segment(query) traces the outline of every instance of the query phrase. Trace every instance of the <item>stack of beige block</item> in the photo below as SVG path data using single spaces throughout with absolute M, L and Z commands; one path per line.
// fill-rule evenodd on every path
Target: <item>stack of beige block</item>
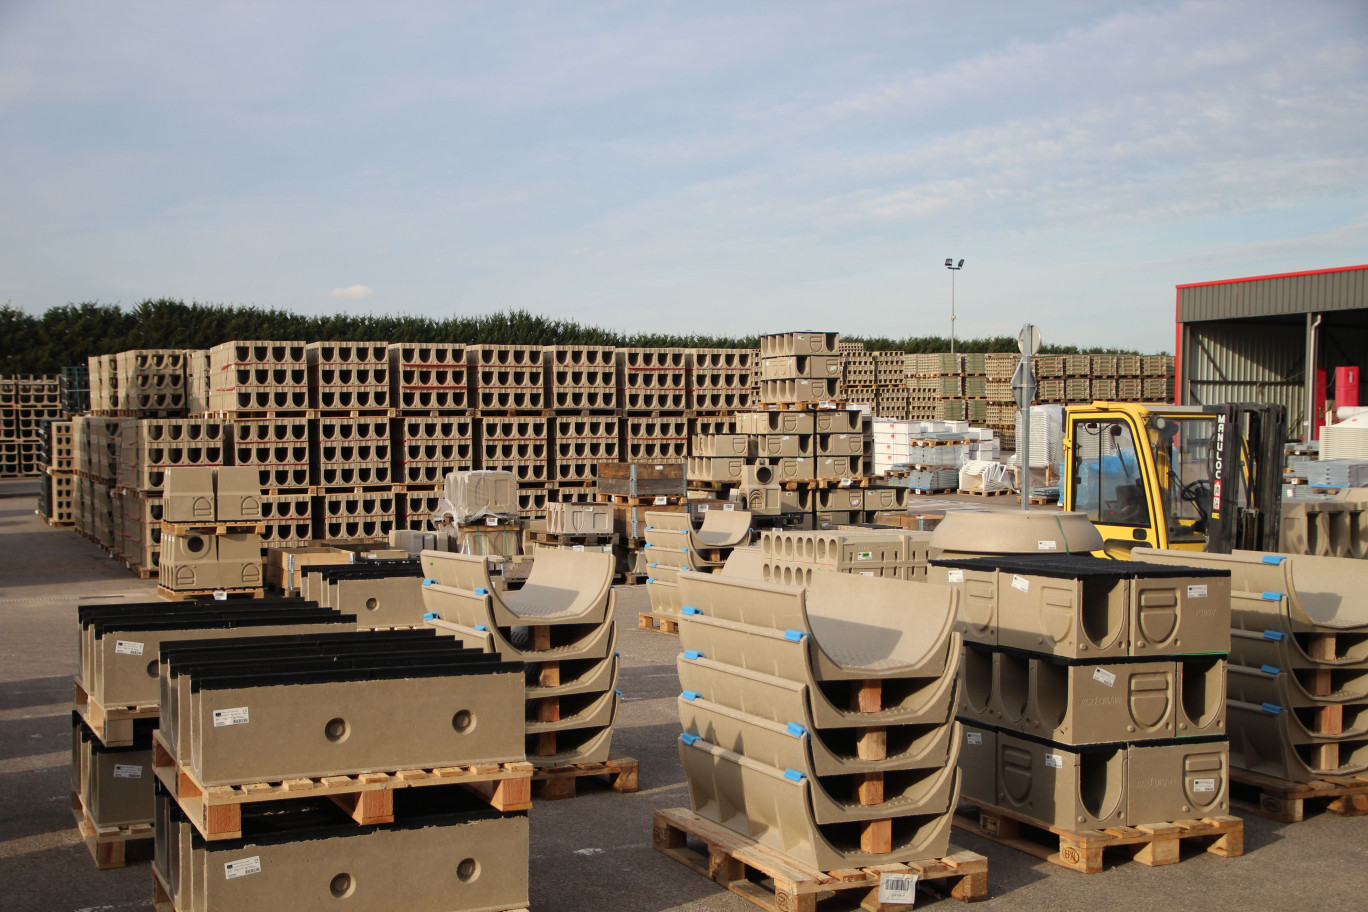
M 63 418 L 60 385 L 57 377 L 49 375 L 25 376 L 0 376 L 0 478 L 43 474 L 45 467 L 42 458 L 43 445 L 42 440 L 45 423 Z
M 687 463 L 689 480 L 740 484 L 746 480 L 746 468 L 752 466 L 768 466 L 772 482 L 856 479 L 864 476 L 865 441 L 861 414 L 858 410 L 814 409 L 810 410 L 741 412 L 734 416 L 735 433 L 696 435 L 692 441 L 692 454 Z
M 161 589 L 173 597 L 186 593 L 257 590 L 263 587 L 260 490 L 255 469 L 249 468 L 178 467 L 166 473 L 162 513 L 162 552 L 159 573 Z
M 762 580 L 794 585 L 807 585 L 816 573 L 827 571 L 850 573 L 863 576 L 919 581 L 926 581 L 931 533 L 904 529 L 801 531 L 764 530 L 760 533 L 761 576 Z
M 359 908 L 401 908 L 415 912 L 499 912 L 527 907 L 529 776 L 517 716 L 523 693 L 522 668 L 425 630 L 267 637 L 227 644 L 202 640 L 164 645 L 158 662 L 163 722 L 156 736 L 157 770 L 155 877 L 159 903 L 206 912 L 275 908 L 319 908 L 349 901 Z M 216 805 L 211 798 L 226 792 L 247 796 L 245 801 Z
M 1228 684 L 1231 763 L 1238 770 L 1290 783 L 1303 783 L 1334 776 L 1358 776 L 1368 770 L 1368 563 L 1348 558 L 1238 551 L 1225 555 L 1135 549 L 1136 559 L 1161 564 L 1187 564 L 1231 573 L 1231 653 Z
M 753 534 L 752 515 L 746 511 L 726 508 L 733 506 L 728 504 L 721 509 L 707 509 L 700 528 L 694 529 L 690 514 L 683 512 L 651 512 L 646 514 L 644 558 L 648 567 L 647 589 L 653 615 L 672 618 L 678 614 L 682 606 L 679 577 L 686 572 L 718 573 L 735 549 L 748 547 Z
M 754 359 L 750 350 L 726 349 L 693 349 L 692 354 L 692 381 L 689 385 L 688 408 L 697 413 L 729 413 L 744 410 L 751 406 L 751 390 L 754 379 Z
M 837 399 L 841 396 L 843 367 L 842 356 L 837 352 L 839 333 L 791 332 L 761 336 L 760 365 L 761 382 L 759 403 L 764 404 L 818 404 Z
M 257 412 L 301 412 L 310 406 L 307 346 L 303 341 L 230 341 L 210 348 L 208 361 L 209 411 L 233 414 Z
M 1030 541 L 994 534 L 992 514 L 979 514 L 933 532 L 932 553 L 974 547 L 959 536 L 971 525 L 982 524 L 976 548 L 1011 552 L 982 557 L 933 557 L 929 578 L 958 588 L 965 645 L 959 712 L 966 738 L 960 755 L 964 798 L 992 813 L 1004 813 L 1031 824 L 1077 832 L 1220 816 L 1228 813 L 1230 776 L 1225 703 L 1226 655 L 1229 651 L 1230 578 L 1226 572 L 1070 555 L 1070 543 L 1058 535 L 1068 525 L 1045 513 L 1039 526 L 1017 522 Z M 1075 548 L 1101 542 L 1075 540 Z
M 627 415 L 636 412 L 666 412 L 682 418 L 689 402 L 689 386 L 688 381 L 691 350 L 680 348 L 621 348 L 616 351 L 619 385 L 622 391 L 621 405 Z
M 619 663 L 616 653 L 615 594 L 611 584 L 616 564 L 612 554 L 536 548 L 530 575 L 520 590 L 500 594 L 492 582 L 489 558 L 427 550 L 420 555 L 426 579 L 422 591 L 429 625 L 468 644 L 526 664 L 525 744 L 528 761 L 541 768 L 608 761 L 618 697 L 616 690 Z
M 310 407 L 325 411 L 387 409 L 391 406 L 390 359 L 388 342 L 315 342 L 307 345 L 305 351 L 311 398 Z
M 187 352 L 183 350 L 134 350 L 119 353 L 116 358 L 118 409 L 123 412 L 167 415 L 184 413 L 188 404 L 186 385 Z
M 514 557 L 521 554 L 521 521 L 519 512 L 517 478 L 512 472 L 493 470 L 454 471 L 447 475 L 437 509 L 431 514 L 430 521 L 435 530 L 449 539 L 449 550 L 469 555 Z
M 823 571 L 814 575 L 809 587 L 795 587 L 726 575 L 681 574 L 680 716 L 683 732 L 679 749 L 694 812 L 785 856 L 807 870 L 829 871 L 940 858 L 946 854 L 959 784 L 955 763 L 960 741 L 953 713 L 961 640 L 954 630 L 956 593 L 949 587 Z

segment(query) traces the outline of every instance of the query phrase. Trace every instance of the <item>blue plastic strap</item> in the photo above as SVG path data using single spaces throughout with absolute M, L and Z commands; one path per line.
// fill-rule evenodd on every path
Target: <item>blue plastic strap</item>
M 654 527 L 651 525 L 647 525 L 645 528 L 646 531 L 652 531 Z
M 434 612 L 429 612 L 424 614 L 423 618 L 425 621 L 438 619 L 439 617 L 438 613 Z
M 620 652 L 615 651 L 612 656 L 615 658 L 620 658 Z
M 685 615 L 702 615 L 703 612 L 699 609 L 693 606 L 686 606 L 681 607 L 681 613 Z
M 805 773 L 790 768 L 786 768 L 784 772 L 784 777 L 789 780 L 797 782 L 800 782 L 807 778 Z
M 1269 591 L 1264 591 L 1261 596 L 1263 600 L 1274 601 L 1278 601 L 1283 598 L 1283 594 L 1281 593 Z
M 647 582 L 650 583 L 654 583 L 657 581 L 653 578 L 649 578 L 648 576 Z
M 687 733 L 682 733 L 680 736 L 680 740 L 686 744 L 692 746 L 696 741 L 700 740 L 699 736 Z
M 706 658 L 705 654 L 695 650 L 685 650 L 684 655 L 686 659 L 694 660 L 702 658 Z
M 488 632 L 488 628 L 484 625 L 475 625 L 474 629 L 478 631 Z
M 696 692 L 689 690 L 685 690 L 681 692 L 681 697 L 687 700 L 692 701 L 700 698 L 702 696 Z
M 809 732 L 804 726 L 796 722 L 789 722 L 787 725 L 787 729 L 790 734 L 797 738 L 801 738 Z
M 476 595 L 484 596 L 489 594 L 489 590 L 483 587 L 477 587 L 474 591 Z
M 644 549 L 649 549 L 653 547 L 654 546 L 650 543 L 646 543 L 644 547 L 646 548 Z
M 660 565 L 659 564 L 653 562 L 648 565 L 652 568 L 656 568 Z
M 1263 633 L 1263 639 L 1280 642 L 1285 638 L 1285 634 L 1283 632 L 1272 630 L 1265 630 Z
M 784 632 L 784 638 L 789 641 L 794 642 L 801 642 L 803 638 L 807 636 L 805 632 L 797 630 L 789 629 Z
M 623 694 L 621 690 L 614 689 L 614 693 L 619 700 L 623 699 Z
M 436 584 L 436 579 L 424 579 L 422 586 L 428 586 Z
M 1275 555 L 1267 554 L 1262 556 L 1261 561 L 1264 563 L 1278 565 L 1285 561 L 1288 558 L 1284 555 Z
M 1281 674 L 1281 668 L 1274 666 L 1265 664 L 1261 666 L 1261 670 L 1263 673 L 1275 676 Z
M 1264 712 L 1275 715 L 1279 714 L 1282 710 L 1282 707 L 1276 704 L 1268 703 L 1264 702 L 1261 707 Z
M 688 553 L 690 549 L 686 547 L 685 547 L 681 549 L 682 553 Z

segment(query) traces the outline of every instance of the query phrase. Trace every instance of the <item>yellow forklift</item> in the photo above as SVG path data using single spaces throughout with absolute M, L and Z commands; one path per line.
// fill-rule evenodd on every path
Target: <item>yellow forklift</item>
M 1229 553 L 1233 550 L 1278 551 L 1286 408 L 1262 403 L 1232 403 L 1210 406 L 1183 406 L 1099 401 L 1066 408 L 1061 494 L 1063 509 L 1086 513 L 1102 535 L 1105 555 L 1125 559 L 1135 547 Z

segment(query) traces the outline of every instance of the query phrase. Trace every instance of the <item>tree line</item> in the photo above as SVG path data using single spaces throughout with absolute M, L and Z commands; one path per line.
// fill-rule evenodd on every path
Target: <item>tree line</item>
M 136 349 L 206 349 L 229 340 L 369 341 L 521 345 L 608 345 L 622 347 L 758 347 L 758 336 L 726 336 L 705 334 L 621 333 L 568 320 L 539 316 L 520 309 L 439 319 L 414 315 L 354 314 L 306 315 L 278 309 L 157 299 L 125 308 L 116 304 L 84 303 L 53 307 L 39 315 L 29 314 L 10 304 L 0 305 L 0 374 L 56 373 L 63 367 L 85 364 L 87 357 Z M 922 353 L 949 351 L 949 339 L 937 336 L 895 338 L 842 336 L 845 341 L 863 342 L 868 350 Z M 998 337 L 956 340 L 956 349 L 963 352 L 1016 352 L 1015 337 Z M 1041 353 L 1087 353 L 1119 350 L 1046 345 Z

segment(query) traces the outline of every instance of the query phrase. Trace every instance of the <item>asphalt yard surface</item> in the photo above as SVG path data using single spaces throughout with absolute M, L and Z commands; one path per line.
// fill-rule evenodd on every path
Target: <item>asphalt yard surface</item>
M 34 515 L 36 481 L 0 481 L 0 911 L 116 912 L 152 909 L 152 880 L 147 862 L 132 862 L 122 869 L 98 871 L 77 834 L 69 807 L 70 716 L 76 653 L 75 616 L 77 604 L 154 597 L 154 582 L 144 582 L 70 531 L 50 528 Z M 752 910 L 756 907 L 651 848 L 653 810 L 688 806 L 688 793 L 677 755 L 677 637 L 637 629 L 638 613 L 650 609 L 643 586 L 619 590 L 618 613 L 622 702 L 613 752 L 640 762 L 640 791 L 616 794 L 595 780 L 581 780 L 575 799 L 537 803 L 531 813 L 531 908 L 533 912 L 664 912 L 668 910 Z M 1245 856 L 1226 859 L 1185 847 L 1181 863 L 1153 869 L 1109 854 L 1103 874 L 1082 875 L 958 830 L 951 842 L 988 857 L 990 898 L 978 908 L 1021 912 L 1073 910 L 1355 910 L 1368 908 L 1368 820 L 1320 813 L 1299 824 L 1282 824 L 1245 814 Z M 916 906 L 958 909 L 961 903 L 921 892 Z M 1010 498 L 989 498 L 997 508 Z

